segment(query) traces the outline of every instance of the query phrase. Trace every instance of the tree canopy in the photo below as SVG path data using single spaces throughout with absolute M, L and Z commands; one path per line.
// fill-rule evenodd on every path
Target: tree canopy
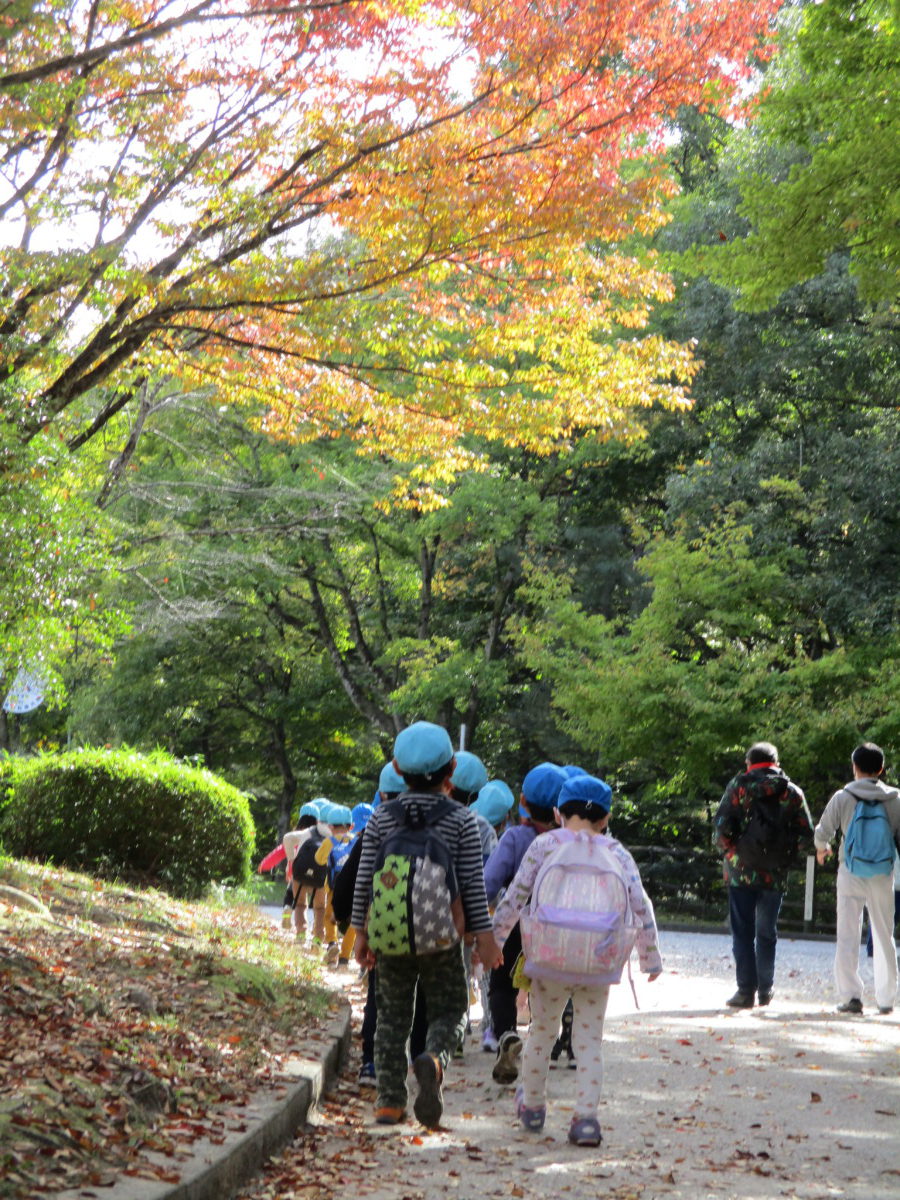
M 565 3 L 486 0 L 278 5 L 262 0 L 19 1 L 7 6 L 0 44 L 0 273 L 0 337 L 10 389 L 4 404 L 27 434 L 58 421 L 70 446 L 82 445 L 161 371 L 215 387 L 223 399 L 265 401 L 268 428 L 296 437 L 347 434 L 400 455 L 465 460 L 459 440 L 471 430 L 540 450 L 583 427 L 634 430 L 634 406 L 681 403 L 692 369 L 687 348 L 642 331 L 650 301 L 668 294 L 668 281 L 652 263 L 613 249 L 626 236 L 656 227 L 664 181 L 655 169 L 622 169 L 659 142 L 665 118 L 681 104 L 724 105 L 743 77 L 776 8 L 775 0 Z
M 900 89 L 900 48 L 896 5 L 887 0 L 820 0 L 794 12 L 800 26 L 771 69 L 757 119 L 743 140 L 740 213 L 749 223 L 749 232 L 701 257 L 705 271 L 739 288 L 739 304 L 760 310 L 770 306 L 787 287 L 821 274 L 831 254 L 847 252 L 862 298 L 871 305 L 895 306 L 900 295 L 900 194 L 897 184 L 897 147 L 900 142 L 900 117 L 896 98 Z M 772 146 L 782 149 L 781 161 L 773 164 Z

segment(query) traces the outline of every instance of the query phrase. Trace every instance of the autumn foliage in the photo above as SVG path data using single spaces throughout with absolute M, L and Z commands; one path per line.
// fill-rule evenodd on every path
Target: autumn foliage
M 722 106 L 732 96 L 778 5 L 772 0 L 565 0 L 449 0 L 279 4 L 262 1 L 20 0 L 5 7 L 0 42 L 0 334 L 7 382 L 3 402 L 28 434 L 53 422 L 76 447 L 126 407 L 147 378 L 162 372 L 216 386 L 229 400 L 264 400 L 271 428 L 297 438 L 342 433 L 403 458 L 429 454 L 459 465 L 461 439 L 471 432 L 543 450 L 582 428 L 630 430 L 636 405 L 681 403 L 692 371 L 689 349 L 641 332 L 649 302 L 668 293 L 669 282 L 650 260 L 626 252 L 629 236 L 655 228 L 665 182 L 648 164 L 678 105 Z

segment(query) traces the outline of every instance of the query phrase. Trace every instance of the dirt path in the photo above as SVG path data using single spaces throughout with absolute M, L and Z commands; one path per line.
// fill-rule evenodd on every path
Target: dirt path
M 605 1141 L 596 1152 L 567 1144 L 573 1074 L 564 1068 L 551 1071 L 548 1121 L 542 1136 L 525 1134 L 513 1115 L 512 1090 L 492 1082 L 492 1060 L 474 1036 L 448 1075 L 444 1127 L 433 1134 L 413 1124 L 386 1130 L 371 1123 L 371 1093 L 358 1089 L 356 1044 L 345 1074 L 311 1128 L 243 1198 L 261 1200 L 358 1196 L 370 1200 L 486 1200 L 491 1197 L 642 1200 L 766 1200 L 770 1198 L 894 1200 L 900 1195 L 900 1011 L 879 1017 L 869 996 L 865 1017 L 844 1017 L 834 1014 L 830 980 L 831 945 L 781 941 L 777 995 L 770 1008 L 736 1013 L 720 1007 L 734 987 L 726 937 L 662 935 L 668 972 L 652 986 L 638 978 L 639 1012 L 627 985 L 614 990 L 605 1035 L 606 1094 L 599 1113 Z M 363 991 L 350 972 L 333 977 L 360 1004 Z

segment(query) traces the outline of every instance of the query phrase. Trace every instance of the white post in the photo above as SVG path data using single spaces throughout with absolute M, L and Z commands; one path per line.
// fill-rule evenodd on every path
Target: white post
M 459 736 L 459 750 L 465 750 L 466 746 L 466 734 L 467 730 L 465 724 L 461 724 Z
M 811 922 L 813 918 L 814 883 L 815 871 L 816 857 L 813 855 L 807 857 L 806 864 L 806 878 L 804 912 L 804 921 Z

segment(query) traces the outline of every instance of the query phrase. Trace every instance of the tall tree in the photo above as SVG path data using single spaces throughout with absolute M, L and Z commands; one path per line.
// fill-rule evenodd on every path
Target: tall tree
M 587 249 L 589 236 L 611 247 L 634 229 L 653 228 L 664 182 L 652 172 L 619 169 L 660 137 L 663 119 L 681 103 L 724 104 L 739 83 L 777 4 L 773 0 L 568 3 L 482 0 L 274 6 L 263 0 L 198 0 L 180 5 L 46 0 L 9 6 L 0 40 L 0 212 L 5 230 L 0 258 L 0 342 L 11 387 L 6 407 L 26 435 L 58 421 L 70 446 L 79 447 L 137 395 L 145 380 L 160 370 L 216 384 L 226 399 L 265 399 L 269 428 L 308 438 L 340 431 L 408 455 L 467 461 L 459 438 L 472 431 L 543 450 L 577 426 L 633 426 L 632 408 L 654 402 L 679 404 L 691 370 L 687 349 L 641 333 L 647 301 L 668 287 L 651 262 Z M 372 335 L 361 344 L 352 334 L 364 309 Z
M 833 253 L 847 253 L 862 297 L 869 305 L 895 308 L 900 292 L 900 207 L 897 184 L 897 146 L 900 141 L 900 117 L 896 100 L 900 87 L 900 35 L 897 6 L 889 0 L 823 0 L 794 9 L 793 18 L 800 25 L 771 72 L 756 124 L 745 137 L 741 212 L 751 226 L 744 236 L 702 255 L 705 271 L 739 288 L 738 304 L 759 310 L 770 306 L 787 287 L 819 275 Z M 773 144 L 783 148 L 784 156 L 777 172 L 769 169 Z

